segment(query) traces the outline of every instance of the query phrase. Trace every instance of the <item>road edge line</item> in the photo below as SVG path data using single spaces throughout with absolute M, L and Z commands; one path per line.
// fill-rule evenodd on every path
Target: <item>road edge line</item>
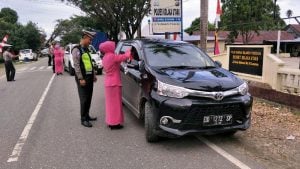
M 7 161 L 9 163 L 18 161 L 18 159 L 22 151 L 22 149 L 29 135 L 31 129 L 41 108 L 45 99 L 52 84 L 55 77 L 55 74 L 53 74 L 50 80 L 41 97 L 33 112 L 30 117 L 19 138 L 18 141 L 14 147 L 13 151 L 12 152 Z
M 211 142 L 205 138 L 201 136 L 196 136 L 196 138 L 205 144 L 219 154 L 225 158 L 233 164 L 240 168 L 241 169 L 251 169 L 251 168 L 227 152 L 215 144 Z

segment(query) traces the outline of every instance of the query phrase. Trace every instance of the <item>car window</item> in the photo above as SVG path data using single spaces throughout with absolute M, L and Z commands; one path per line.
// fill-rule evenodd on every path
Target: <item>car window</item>
M 126 44 L 124 44 L 121 49 L 119 53 L 120 54 L 124 54 L 127 50 L 131 48 L 133 46 Z
M 25 54 L 27 54 L 31 52 L 29 49 L 27 50 L 20 50 L 20 53 Z
M 187 66 L 196 67 L 215 66 L 214 62 L 209 58 L 210 57 L 196 47 L 192 45 L 188 44 L 176 44 L 156 43 L 149 43 L 145 45 L 145 51 L 146 59 L 148 63 L 150 66 L 161 67 L 166 67 Z
M 69 53 L 70 51 L 70 47 L 68 45 L 65 50 L 65 51 Z

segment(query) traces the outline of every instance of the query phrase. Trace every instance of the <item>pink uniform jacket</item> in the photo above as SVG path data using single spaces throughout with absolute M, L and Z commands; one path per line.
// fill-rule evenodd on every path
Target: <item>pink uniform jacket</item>
M 55 72 L 58 73 L 63 73 L 63 66 L 64 52 L 60 47 L 56 47 L 54 50 L 54 54 L 55 58 L 54 56 L 55 66 Z
M 122 55 L 118 55 L 114 54 L 115 48 L 115 42 L 109 41 L 102 43 L 99 47 L 100 51 L 104 53 L 103 64 L 104 70 L 106 74 L 105 75 L 105 79 L 104 83 L 105 87 L 105 98 L 106 120 L 106 124 L 109 125 L 116 125 L 123 124 L 124 122 L 124 116 L 122 108 L 122 86 L 120 74 L 120 66 L 121 62 L 127 60 L 125 59 L 129 59 L 131 55 L 130 50 L 126 52 L 126 53 Z
M 117 55 L 114 53 L 115 49 L 115 42 L 109 41 L 102 43 L 99 47 L 100 51 L 104 53 L 103 64 L 104 70 L 106 74 L 105 77 L 104 85 L 107 86 L 122 86 L 120 74 L 120 66 L 121 62 L 125 61 L 130 58 L 131 55 L 130 50 L 126 51 L 126 53 L 125 54 Z

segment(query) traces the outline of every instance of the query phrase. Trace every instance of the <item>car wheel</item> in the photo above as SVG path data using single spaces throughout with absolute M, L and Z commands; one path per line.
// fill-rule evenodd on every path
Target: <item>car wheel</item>
M 103 74 L 103 70 L 104 69 L 100 68 L 98 69 L 97 70 L 97 75 L 102 75 Z
M 145 126 L 146 140 L 149 142 L 155 142 L 159 141 L 159 136 L 155 134 L 157 123 L 156 125 L 155 114 L 157 114 L 153 111 L 155 111 L 152 105 L 148 102 L 146 102 L 145 105 Z
M 75 71 L 72 67 L 70 63 L 69 62 L 69 66 L 68 70 L 70 75 L 73 76 L 75 75 Z

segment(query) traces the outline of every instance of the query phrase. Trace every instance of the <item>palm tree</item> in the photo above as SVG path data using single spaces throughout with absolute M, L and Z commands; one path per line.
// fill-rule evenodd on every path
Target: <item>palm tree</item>
M 290 22 L 290 18 L 293 14 L 293 12 L 290 8 L 288 11 L 287 9 L 286 15 L 289 19 L 289 23 Z
M 207 49 L 207 43 L 206 45 L 207 41 L 208 27 L 208 0 L 201 0 L 200 7 L 201 12 L 199 13 L 201 14 L 200 21 L 201 25 L 200 23 L 200 35 L 201 33 L 200 38 L 201 36 L 200 46 L 202 49 L 202 50 L 206 51 Z

